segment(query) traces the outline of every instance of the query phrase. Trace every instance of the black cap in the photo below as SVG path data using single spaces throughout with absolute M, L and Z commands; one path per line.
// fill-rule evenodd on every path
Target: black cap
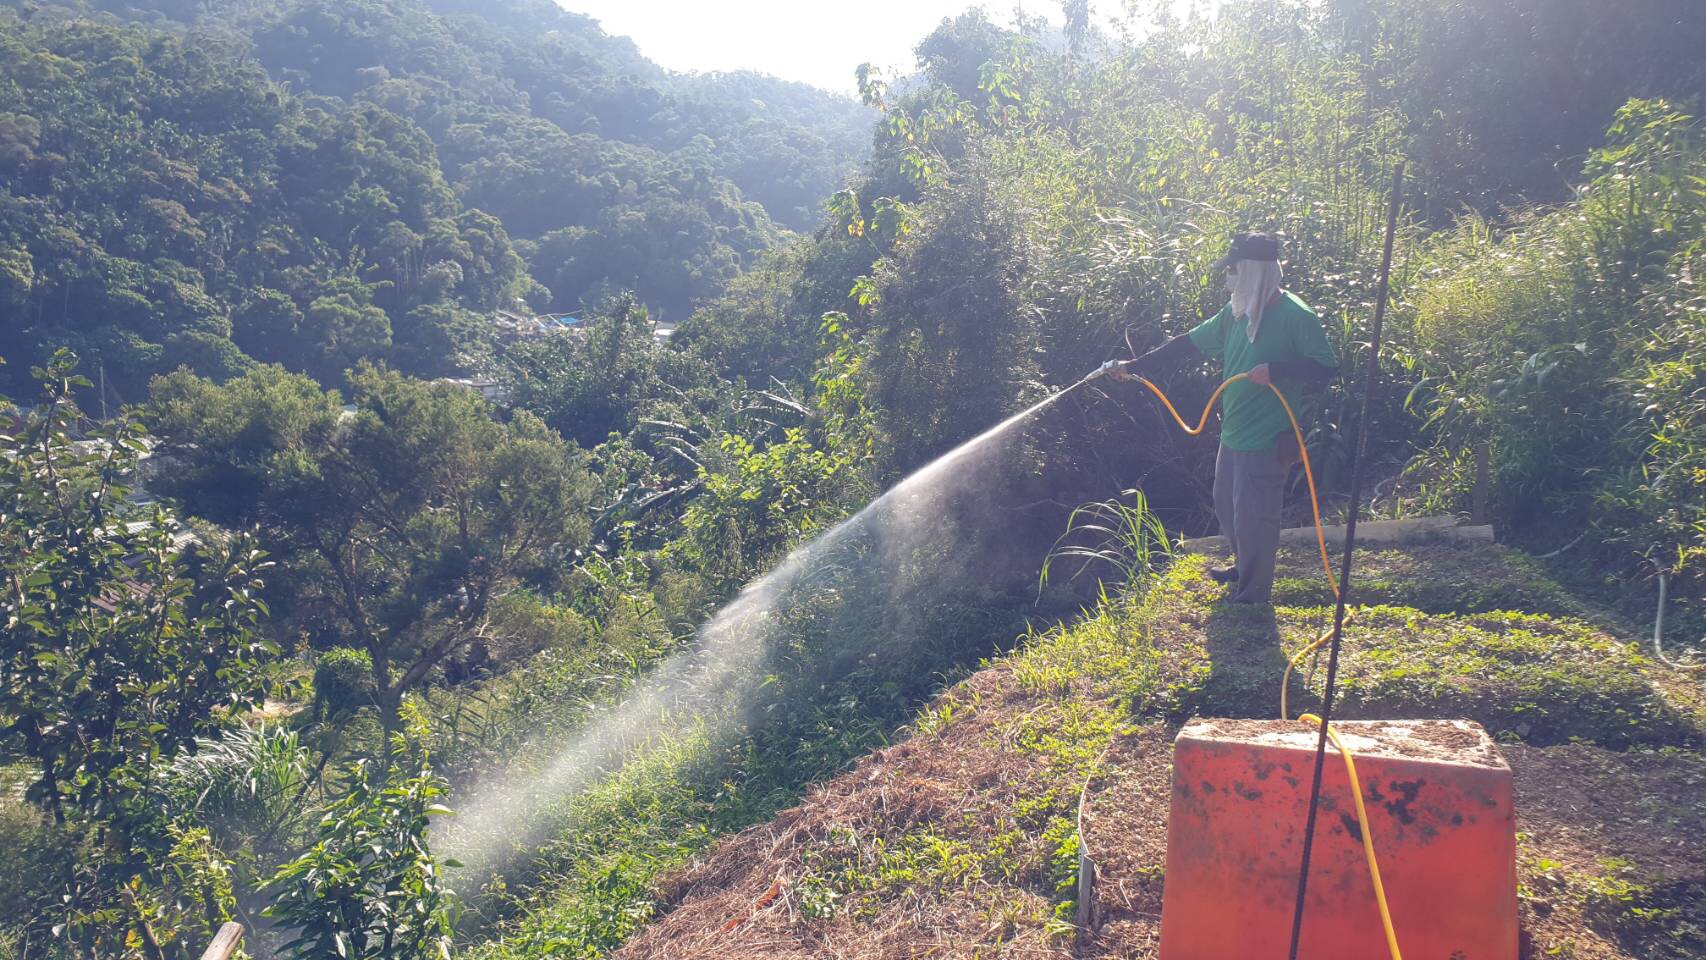
M 1213 264 L 1212 269 L 1219 270 L 1226 268 L 1241 260 L 1249 260 L 1278 262 L 1280 253 L 1280 244 L 1278 236 L 1273 233 L 1241 233 L 1234 235 L 1228 253 Z

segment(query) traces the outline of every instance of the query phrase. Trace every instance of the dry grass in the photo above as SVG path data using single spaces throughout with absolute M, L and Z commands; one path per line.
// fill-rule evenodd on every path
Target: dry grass
M 847 957 L 1070 956 L 1071 930 L 1051 921 L 1056 904 L 1046 826 L 1075 807 L 1077 763 L 1031 746 L 1036 714 L 1049 708 L 1021 688 L 1007 669 L 980 673 L 955 689 L 953 696 L 978 703 L 930 735 L 918 736 L 865 758 L 855 769 L 813 791 L 801 806 L 725 842 L 711 857 L 675 878 L 663 894 L 675 908 L 617 955 L 630 958 Z M 751 909 L 779 879 L 782 892 L 763 908 Z M 1071 746 L 1090 748 L 1098 738 L 1088 732 Z

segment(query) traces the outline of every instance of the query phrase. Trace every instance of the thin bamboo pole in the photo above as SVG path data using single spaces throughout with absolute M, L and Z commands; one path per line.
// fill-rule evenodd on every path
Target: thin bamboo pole
M 1382 328 L 1388 300 L 1390 275 L 1397 221 L 1402 199 L 1404 164 L 1401 160 L 1394 169 L 1377 297 L 1365 374 L 1363 407 L 1352 449 L 1350 469 L 1350 499 L 1347 511 L 1343 554 L 1321 711 L 1309 806 L 1303 835 L 1302 852 L 1288 956 L 1289 960 L 1298 960 L 1315 828 L 1318 816 L 1326 748 L 1332 716 L 1342 634 L 1350 591 L 1355 537 L 1361 494 L 1361 467 L 1372 415 L 1374 392 L 1378 375 Z

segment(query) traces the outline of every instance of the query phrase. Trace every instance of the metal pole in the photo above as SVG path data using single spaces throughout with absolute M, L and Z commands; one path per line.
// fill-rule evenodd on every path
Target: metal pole
M 1342 635 L 1350 586 L 1355 536 L 1361 493 L 1361 464 L 1366 446 L 1377 378 L 1382 327 L 1388 300 L 1390 272 L 1403 185 L 1404 163 L 1400 160 L 1394 170 L 1370 348 L 1365 370 L 1364 400 L 1350 467 L 1350 498 L 1346 521 L 1344 548 L 1323 699 L 1309 805 L 1306 821 L 1288 959 L 1297 960 L 1306 900 L 1306 893 L 1315 828 L 1318 816 L 1329 724 L 1331 720 Z

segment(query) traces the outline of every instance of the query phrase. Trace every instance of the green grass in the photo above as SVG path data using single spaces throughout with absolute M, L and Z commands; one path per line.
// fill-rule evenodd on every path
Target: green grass
M 1433 613 L 1471 613 L 1512 610 L 1599 622 L 1605 616 L 1546 575 L 1540 563 L 1522 552 L 1495 544 L 1442 539 L 1401 548 L 1358 549 L 1354 561 L 1353 602 L 1365 605 L 1399 605 Z M 1273 601 L 1280 606 L 1320 606 L 1332 603 L 1332 593 L 1316 548 L 1288 548 L 1280 553 Z M 1341 550 L 1329 548 L 1335 579 L 1342 556 Z
M 1532 566 L 1497 548 L 1433 547 L 1406 559 L 1400 551 L 1383 551 L 1371 564 L 1368 590 L 1358 578 L 1357 599 L 1419 600 L 1436 610 L 1396 604 L 1366 607 L 1346 625 L 1340 668 L 1341 696 L 1335 711 L 1344 718 L 1460 718 L 1478 721 L 1496 736 L 1538 744 L 1585 741 L 1613 748 L 1682 742 L 1699 736 L 1694 721 L 1668 703 L 1648 679 L 1652 666 L 1627 643 L 1567 612 L 1514 612 L 1486 607 L 1506 600 L 1559 611 L 1576 608 Z M 1159 645 L 1173 649 L 1188 691 L 1179 704 L 1182 713 L 1225 716 L 1278 716 L 1279 687 L 1288 657 L 1327 626 L 1332 609 L 1323 603 L 1248 608 L 1220 602 L 1225 591 L 1206 577 L 1207 557 L 1184 557 L 1151 593 L 1139 615 Z M 1309 661 L 1293 676 L 1289 704 L 1292 715 L 1317 706 L 1326 663 L 1323 656 L 1309 685 Z M 1475 582 L 1459 613 L 1441 612 L 1462 577 Z M 1295 568 L 1301 551 L 1290 551 L 1284 567 Z M 1297 599 L 1301 589 L 1292 588 L 1282 598 Z
M 500 927 L 497 937 L 469 953 L 479 958 L 539 957 L 593 958 L 613 950 L 655 914 L 657 905 L 651 884 L 658 874 L 683 863 L 717 836 L 713 826 L 729 813 L 704 787 L 712 778 L 719 751 L 703 728 L 659 738 L 632 757 L 623 767 L 581 795 L 568 800 L 551 814 L 558 821 L 553 840 L 541 850 L 526 892 L 513 904 L 521 917 Z
M 872 917 L 901 890 L 918 887 L 970 890 L 993 886 L 1020 886 L 1051 894 L 1058 892 L 1061 872 L 1054 863 L 1061 847 L 1070 843 L 1071 820 L 1055 815 L 1039 830 L 1013 820 L 1002 820 L 992 832 L 967 815 L 967 822 L 920 826 L 892 837 L 862 837 L 850 830 L 833 831 L 829 842 L 813 853 L 799 886 L 815 892 L 805 900 L 816 905 L 811 913 L 822 919 L 847 914 Z M 1071 855 L 1076 869 L 1076 845 L 1071 844 Z
M 1526 613 L 1492 612 L 1461 616 L 1429 615 L 1402 607 L 1377 607 L 1365 612 L 1346 632 L 1349 655 L 1343 667 L 1343 716 L 1350 718 L 1406 715 L 1464 717 L 1476 720 L 1495 734 L 1542 745 L 1582 740 L 1613 748 L 1683 742 L 1697 733 L 1690 721 L 1669 706 L 1646 678 L 1647 663 L 1628 645 L 1579 622 Z
M 515 889 L 488 890 L 476 904 L 504 920 L 474 933 L 487 938 L 467 951 L 476 960 L 602 957 L 622 944 L 660 909 L 657 881 L 723 837 L 770 818 L 796 801 L 826 763 L 832 770 L 882 744 L 894 721 L 878 710 L 862 714 L 857 702 L 840 701 L 810 709 L 797 737 L 725 737 L 699 726 L 659 736 L 630 756 L 620 768 L 578 796 L 565 799 L 551 813 L 550 839 L 515 879 Z
M 1706 883 L 1683 881 L 1652 883 L 1641 880 L 1635 866 L 1625 861 L 1608 861 L 1600 863 L 1605 872 L 1582 883 L 1577 894 L 1585 900 L 1585 913 L 1596 926 L 1607 933 L 1632 954 L 1654 960 L 1685 960 L 1706 955 Z
M 1576 869 L 1525 849 L 1518 855 L 1528 882 L 1519 885 L 1519 897 L 1530 903 L 1543 903 L 1548 911 L 1564 907 L 1579 912 L 1586 924 L 1631 955 L 1656 960 L 1690 960 L 1706 954 L 1706 886 L 1694 880 L 1653 881 L 1634 863 L 1624 858 L 1610 858 Z M 1573 945 L 1560 944 L 1548 951 L 1546 956 L 1575 957 Z M 1519 842 L 1527 849 L 1530 838 L 1519 833 Z
M 7 794 L 0 797 L 0 876 L 8 880 L 0 885 L 0 957 L 13 957 L 21 950 L 25 925 L 45 927 L 63 918 L 63 911 L 58 909 L 66 886 L 77 881 L 76 863 L 90 855 L 73 831 L 55 826 L 50 817 L 20 799 L 22 778 L 18 767 L 2 767 Z M 62 954 L 56 952 L 43 960 L 70 955 L 69 948 Z M 44 937 L 38 936 L 29 938 L 39 943 Z

